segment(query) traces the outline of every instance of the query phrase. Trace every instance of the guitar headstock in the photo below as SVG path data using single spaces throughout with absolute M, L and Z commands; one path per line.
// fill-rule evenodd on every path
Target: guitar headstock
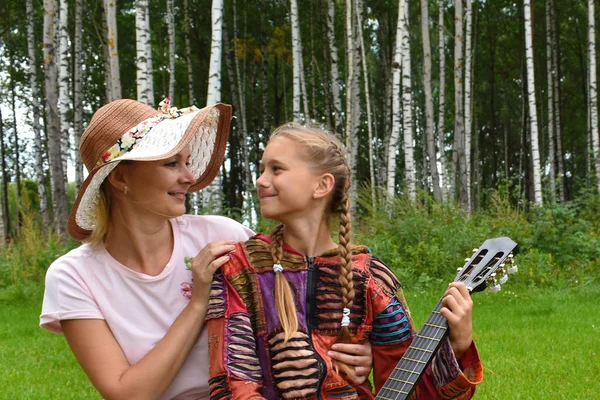
M 501 237 L 493 239 L 488 239 L 477 249 L 473 249 L 473 255 L 469 258 L 465 259 L 465 265 L 459 269 L 455 281 L 464 283 L 471 292 L 481 291 L 490 285 L 490 292 L 496 292 L 500 290 L 500 286 L 508 280 L 508 275 L 517 272 L 518 268 L 513 262 L 513 258 L 512 251 L 516 248 L 517 244 L 508 237 Z

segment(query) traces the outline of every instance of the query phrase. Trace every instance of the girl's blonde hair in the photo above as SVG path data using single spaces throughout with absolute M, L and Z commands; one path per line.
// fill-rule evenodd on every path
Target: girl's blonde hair
M 345 154 L 344 147 L 335 135 L 321 129 L 307 127 L 292 123 L 288 123 L 276 128 L 271 135 L 270 141 L 278 137 L 283 137 L 294 141 L 302 146 L 312 171 L 317 174 L 331 173 L 335 179 L 333 193 L 327 211 L 327 219 L 331 218 L 334 214 L 339 214 L 339 232 L 340 274 L 339 278 L 343 307 L 351 310 L 355 295 L 353 282 L 352 253 L 350 247 L 352 234 L 349 201 L 349 192 L 351 173 Z M 289 285 L 282 272 L 276 272 L 275 295 L 275 301 L 277 310 L 285 336 L 286 342 L 296 332 L 298 325 L 296 310 L 293 296 Z M 278 225 L 272 232 L 271 252 L 276 265 L 281 263 L 283 240 L 283 225 Z M 338 336 L 337 342 L 350 342 L 350 334 L 347 326 L 342 326 Z M 351 373 L 347 366 L 338 364 L 347 374 Z

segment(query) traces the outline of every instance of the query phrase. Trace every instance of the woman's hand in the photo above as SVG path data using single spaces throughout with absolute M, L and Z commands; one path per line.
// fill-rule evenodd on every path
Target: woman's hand
M 197 299 L 197 301 L 201 299 L 206 299 L 210 293 L 211 285 L 215 271 L 229 260 L 229 253 L 234 250 L 236 241 L 226 240 L 219 240 L 210 243 L 201 250 L 196 257 L 191 258 L 191 268 L 193 281 L 192 300 Z
M 472 313 L 473 303 L 469 292 L 463 282 L 452 282 L 444 295 L 442 301 L 443 306 L 439 313 L 447 319 L 449 327 L 449 339 L 457 360 L 461 357 L 471 345 L 473 340 L 472 335 Z
M 336 343 L 332 345 L 332 349 L 327 354 L 333 359 L 339 361 L 353 368 L 354 372 L 353 376 L 349 377 L 355 383 L 359 385 L 363 383 L 368 377 L 372 368 L 372 350 L 370 342 L 366 341 L 359 344 L 350 344 Z

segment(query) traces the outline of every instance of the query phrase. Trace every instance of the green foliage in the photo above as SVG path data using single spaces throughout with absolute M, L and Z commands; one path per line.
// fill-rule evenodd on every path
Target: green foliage
M 597 206 L 595 198 L 584 204 L 580 201 L 534 209 L 528 212 L 517 209 L 510 200 L 507 192 L 495 191 L 489 194 L 490 208 L 469 215 L 462 210 L 459 205 L 434 203 L 427 195 L 422 194 L 415 203 L 398 197 L 389 203 L 382 195 L 375 207 L 371 206 L 369 190 L 363 190 L 358 201 L 364 212 L 355 225 L 355 242 L 367 243 L 373 253 L 394 269 L 405 284 L 418 286 L 429 285 L 433 282 L 448 282 L 454 279 L 454 271 L 464 264 L 463 259 L 470 256 L 472 250 L 488 238 L 508 235 L 519 244 L 515 260 L 521 271 L 511 279 L 526 285 L 549 286 L 557 287 L 588 284 L 597 279 L 595 272 L 600 265 L 600 230 L 592 212 Z

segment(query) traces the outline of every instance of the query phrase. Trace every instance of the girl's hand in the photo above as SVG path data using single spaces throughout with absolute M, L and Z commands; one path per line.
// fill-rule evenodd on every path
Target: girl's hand
M 439 313 L 447 319 L 449 327 L 449 339 L 457 360 L 461 357 L 471 345 L 473 340 L 472 333 L 472 313 L 473 303 L 469 292 L 463 282 L 452 282 L 444 295 L 442 301 L 443 306 Z
M 336 343 L 332 345 L 332 350 L 328 351 L 328 355 L 333 359 L 341 362 L 353 368 L 354 372 L 353 376 L 349 377 L 355 383 L 359 385 L 363 383 L 367 379 L 372 368 L 372 349 L 369 341 L 357 344 L 350 344 Z
M 190 259 L 193 280 L 192 297 L 192 301 L 195 299 L 199 300 L 208 298 L 214 273 L 229 260 L 229 253 L 233 251 L 235 247 L 235 241 L 227 240 L 219 240 L 210 243 L 201 250 L 197 256 Z

